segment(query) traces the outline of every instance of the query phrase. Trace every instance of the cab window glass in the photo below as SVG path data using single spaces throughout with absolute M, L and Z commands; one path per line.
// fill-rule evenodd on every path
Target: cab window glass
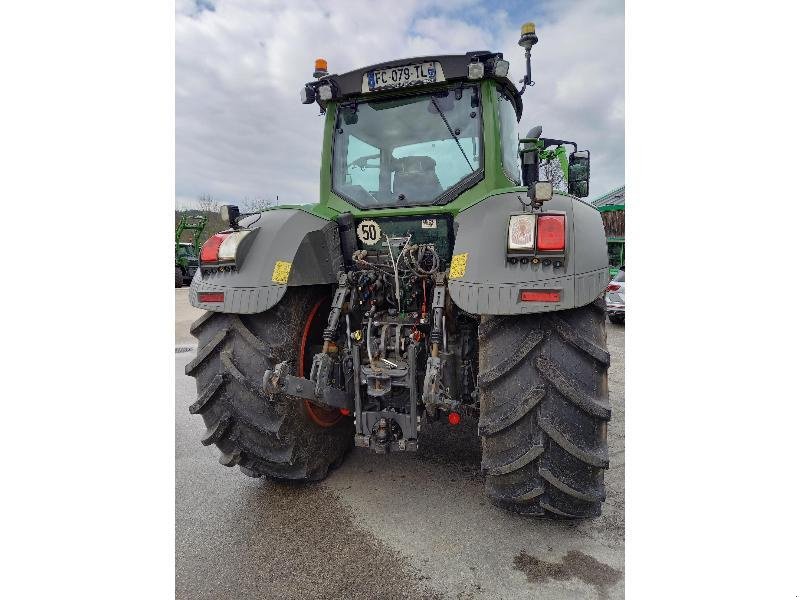
M 521 182 L 519 157 L 518 152 L 518 131 L 516 113 L 513 103 L 509 97 L 498 89 L 497 96 L 498 116 L 500 124 L 502 160 L 503 169 L 509 179 L 518 184 Z
M 347 172 L 346 184 L 358 186 L 370 192 L 378 192 L 379 186 L 380 150 L 351 134 L 348 139 L 347 158 L 351 166 Z

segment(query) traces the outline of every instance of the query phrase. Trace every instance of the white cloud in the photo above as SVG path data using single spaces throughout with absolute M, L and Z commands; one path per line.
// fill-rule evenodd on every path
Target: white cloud
M 298 92 L 311 75 L 315 57 L 327 58 L 331 72 L 343 72 L 375 62 L 432 53 L 458 53 L 473 49 L 502 50 L 512 62 L 512 74 L 523 72 L 522 51 L 517 45 L 519 23 L 503 10 L 471 0 L 455 2 L 414 0 L 352 0 L 334 3 L 310 0 L 288 2 L 244 0 L 178 0 L 176 13 L 176 194 L 182 204 L 204 192 L 222 202 L 279 195 L 282 203 L 317 202 L 322 120 L 314 106 L 301 106 Z M 525 93 L 525 113 L 520 127 L 523 133 L 534 124 L 542 122 L 546 136 L 571 139 L 592 150 L 592 196 L 624 182 L 624 34 L 622 1 L 590 0 L 582 3 L 549 5 L 537 25 L 540 42 L 534 48 L 533 68 L 536 85 Z

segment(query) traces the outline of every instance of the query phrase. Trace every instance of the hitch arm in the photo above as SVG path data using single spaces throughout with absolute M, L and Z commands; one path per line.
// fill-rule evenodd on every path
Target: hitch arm
M 285 361 L 278 364 L 274 369 L 265 371 L 262 381 L 262 386 L 265 393 L 271 397 L 277 394 L 281 394 L 309 401 L 322 407 L 328 408 L 353 410 L 354 406 L 353 400 L 349 398 L 345 391 L 330 385 L 324 385 L 318 395 L 316 383 L 312 380 L 288 374 L 288 363 Z

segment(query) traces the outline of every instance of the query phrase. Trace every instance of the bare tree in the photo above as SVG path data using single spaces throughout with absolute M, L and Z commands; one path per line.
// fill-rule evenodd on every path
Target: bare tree
M 244 212 L 257 212 L 265 210 L 276 205 L 277 205 L 277 196 L 275 200 L 271 200 L 263 197 L 257 197 L 252 199 L 248 197 L 244 197 L 240 204 L 240 209 Z
M 210 194 L 202 194 L 198 197 L 198 201 L 199 209 L 203 212 L 210 212 L 215 213 L 219 211 L 219 204 L 214 200 Z
M 567 192 L 567 185 L 558 159 L 555 159 L 547 161 L 540 161 L 540 180 L 548 180 L 552 182 L 554 191 Z

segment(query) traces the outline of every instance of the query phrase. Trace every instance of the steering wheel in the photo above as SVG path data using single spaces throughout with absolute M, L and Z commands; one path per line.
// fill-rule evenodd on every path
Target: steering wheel
M 362 171 L 368 168 L 379 168 L 379 165 L 373 165 L 367 164 L 367 161 L 379 158 L 381 156 L 376 154 L 377 155 L 371 155 L 360 157 L 348 164 L 348 168 L 359 167 Z

